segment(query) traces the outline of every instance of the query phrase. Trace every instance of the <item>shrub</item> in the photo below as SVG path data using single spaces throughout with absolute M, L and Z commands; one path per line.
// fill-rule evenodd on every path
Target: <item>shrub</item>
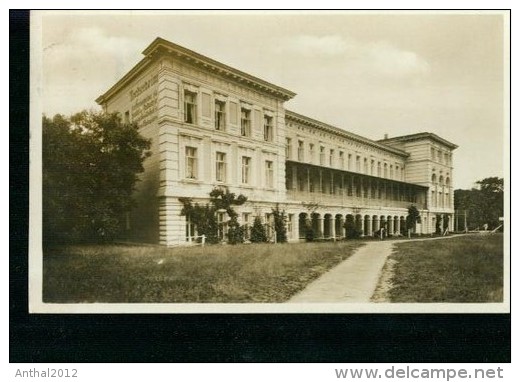
M 274 217 L 274 226 L 276 234 L 277 242 L 279 243 L 283 243 L 287 242 L 287 238 L 286 219 L 287 219 L 285 211 L 279 209 L 279 205 L 277 203 L 276 208 L 271 209 Z
M 237 220 L 236 216 L 233 216 L 228 223 L 228 243 L 233 245 L 236 244 L 243 243 L 244 241 L 244 227 L 240 226 Z
M 254 243 L 258 243 L 267 242 L 267 235 L 265 229 L 259 216 L 256 216 L 254 220 L 253 225 L 251 229 L 251 234 L 250 241 Z
M 355 239 L 360 237 L 361 235 L 361 230 L 358 228 L 353 216 L 351 215 L 347 215 L 344 227 L 346 231 L 346 238 L 349 239 Z

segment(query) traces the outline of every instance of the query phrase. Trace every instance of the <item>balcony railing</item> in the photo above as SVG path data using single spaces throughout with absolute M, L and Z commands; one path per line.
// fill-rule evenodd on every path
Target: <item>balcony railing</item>
M 316 203 L 322 205 L 354 207 L 383 207 L 406 208 L 413 204 L 421 209 L 425 207 L 417 203 L 405 200 L 401 201 L 382 198 L 375 198 L 363 197 L 349 196 L 344 193 L 338 194 L 331 194 L 327 193 L 303 191 L 291 190 L 287 190 L 287 199 L 291 201 L 299 201 L 309 203 Z

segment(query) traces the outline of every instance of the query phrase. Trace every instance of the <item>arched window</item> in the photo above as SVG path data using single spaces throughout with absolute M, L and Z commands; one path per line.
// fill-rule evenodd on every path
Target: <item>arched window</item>
M 443 184 L 444 180 L 444 179 L 442 175 L 440 175 L 439 179 L 439 183 L 441 186 L 445 185 Z
M 437 180 L 435 172 L 433 175 L 432 173 L 431 182 L 434 184 L 436 184 Z
M 445 182 L 446 186 L 448 186 L 449 188 L 450 184 L 450 178 L 448 177 L 446 177 L 446 181 Z

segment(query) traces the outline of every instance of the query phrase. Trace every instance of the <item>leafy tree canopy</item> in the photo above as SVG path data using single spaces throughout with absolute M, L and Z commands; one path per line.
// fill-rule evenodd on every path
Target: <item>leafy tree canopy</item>
M 110 240 L 118 234 L 122 226 L 125 212 L 130 211 L 133 205 L 132 195 L 139 173 L 143 171 L 143 162 L 149 155 L 150 142 L 139 134 L 137 125 L 123 123 L 118 115 L 88 111 L 84 111 L 69 117 L 57 114 L 51 119 L 43 115 L 42 127 L 43 225 L 44 243 Z
M 463 212 L 466 217 L 466 222 L 469 229 L 474 229 L 487 224 L 490 229 L 497 227 L 500 223 L 498 219 L 504 215 L 503 197 L 504 191 L 504 179 L 497 177 L 489 177 L 476 182 L 477 187 L 467 190 L 458 189 L 454 191 L 454 202 L 459 218 L 459 226 Z M 457 227 L 462 230 L 465 227 Z

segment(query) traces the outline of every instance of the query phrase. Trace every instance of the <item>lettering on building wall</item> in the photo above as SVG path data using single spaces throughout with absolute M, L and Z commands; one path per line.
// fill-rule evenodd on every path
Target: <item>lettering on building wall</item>
M 157 106 L 158 92 L 157 88 L 158 80 L 158 75 L 155 74 L 129 91 L 132 105 L 131 107 L 132 113 L 132 120 L 140 126 L 144 126 L 154 122 L 157 118 Z

